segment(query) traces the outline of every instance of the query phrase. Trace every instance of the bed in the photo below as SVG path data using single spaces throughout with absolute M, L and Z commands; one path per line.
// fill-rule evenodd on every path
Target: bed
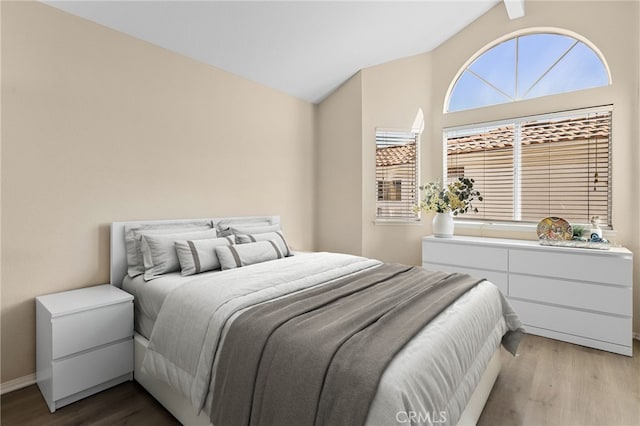
M 235 368 L 231 343 L 238 334 L 234 325 L 271 304 L 289 306 L 293 296 L 305 301 L 312 291 L 322 298 L 331 291 L 344 291 L 343 281 L 363 280 L 366 275 L 380 274 L 383 266 L 380 262 L 359 257 L 332 253 L 296 253 L 292 256 L 283 256 L 289 247 L 279 231 L 284 244 L 273 239 L 252 242 L 256 249 L 267 250 L 272 246 L 279 258 L 221 271 L 217 269 L 186 276 L 174 271 L 144 277 L 146 273 L 131 278 L 131 254 L 124 237 L 132 229 L 156 229 L 208 224 L 220 234 L 225 232 L 240 238 L 253 229 L 257 239 L 280 228 L 280 218 L 276 216 L 258 216 L 160 221 L 114 222 L 111 227 L 111 283 L 133 294 L 135 310 L 135 363 L 134 378 L 182 423 L 188 425 L 211 425 L 212 407 L 233 403 L 222 376 Z M 373 426 L 381 424 L 475 424 L 500 370 L 501 345 L 508 336 L 511 351 L 515 351 L 520 330 L 519 319 L 493 284 L 483 281 L 466 291 L 403 344 L 384 368 L 370 403 L 364 424 Z M 411 271 L 392 266 L 393 274 L 422 272 L 413 267 Z M 153 241 L 165 241 L 149 232 L 147 250 Z M 229 250 L 220 246 L 216 251 L 221 256 Z M 285 395 L 293 387 L 287 385 L 285 389 L 276 393 Z M 230 255 L 229 262 L 242 262 Z M 219 419 L 216 426 L 229 426 Z M 213 306 L 213 314 L 203 310 Z M 196 250 L 193 244 L 188 249 Z

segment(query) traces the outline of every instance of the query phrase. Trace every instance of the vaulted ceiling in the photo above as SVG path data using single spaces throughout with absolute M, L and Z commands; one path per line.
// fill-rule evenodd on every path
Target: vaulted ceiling
M 318 103 L 360 69 L 392 60 L 432 50 L 497 4 L 500 0 L 430 0 L 426 1 L 148 1 L 45 1 L 49 5 L 175 52 L 311 102 Z M 510 14 L 522 4 L 523 0 L 504 0 Z

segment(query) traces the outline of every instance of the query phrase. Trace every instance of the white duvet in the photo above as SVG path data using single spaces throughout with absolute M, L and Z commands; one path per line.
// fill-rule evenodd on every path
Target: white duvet
M 196 409 L 208 408 L 212 399 L 211 385 L 215 369 L 216 355 L 224 341 L 224 335 L 234 318 L 245 309 L 260 303 L 378 266 L 380 262 L 355 256 L 331 253 L 309 253 L 192 279 L 171 292 L 165 299 L 156 321 L 143 364 L 143 370 L 169 384 L 190 400 Z M 518 328 L 520 323 L 499 290 L 490 282 L 483 282 L 464 295 L 435 319 L 398 353 L 383 375 L 367 420 L 367 425 L 376 426 L 419 424 L 455 424 L 479 381 L 484 370 L 506 331 Z M 419 423 L 408 421 L 411 413 L 419 413 Z

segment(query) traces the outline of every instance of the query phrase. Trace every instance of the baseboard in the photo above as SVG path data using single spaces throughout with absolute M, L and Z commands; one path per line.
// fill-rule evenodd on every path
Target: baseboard
M 638 340 L 640 341 L 640 333 L 636 332 L 634 332 L 633 335 L 633 339 Z
M 14 379 L 8 381 L 0 384 L 0 395 L 14 391 L 31 385 L 36 383 L 36 373 L 31 374 Z

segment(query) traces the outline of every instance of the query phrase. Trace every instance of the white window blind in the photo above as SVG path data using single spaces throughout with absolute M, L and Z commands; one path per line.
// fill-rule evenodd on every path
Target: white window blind
M 414 212 L 417 198 L 418 178 L 418 156 L 419 134 L 412 132 L 384 130 L 376 130 L 376 219 L 405 220 L 410 221 L 419 219 L 419 213 Z
M 588 223 L 592 215 L 599 215 L 602 222 L 611 227 L 611 107 L 607 107 L 522 118 L 455 129 L 448 129 L 444 132 L 445 154 L 445 180 L 450 181 L 462 172 L 464 176 L 476 180 L 475 186 L 482 194 L 484 201 L 478 205 L 480 211 L 477 215 L 468 213 L 463 217 L 495 221 L 512 221 L 537 222 L 546 216 L 560 216 L 573 223 Z

